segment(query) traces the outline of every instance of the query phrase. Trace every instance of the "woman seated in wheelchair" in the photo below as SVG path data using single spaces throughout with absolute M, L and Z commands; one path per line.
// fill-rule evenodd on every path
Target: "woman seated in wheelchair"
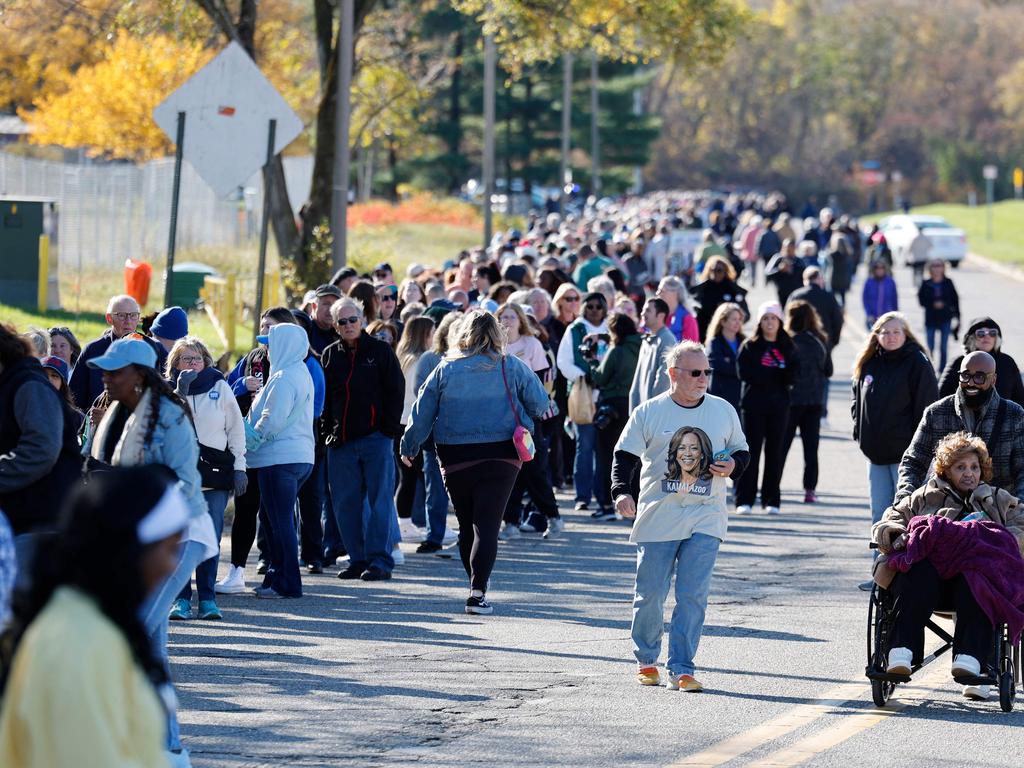
M 887 673 L 909 675 L 914 664 L 920 664 L 924 655 L 924 629 L 934 610 L 953 610 L 956 614 L 952 670 L 953 677 L 976 677 L 982 674 L 982 661 L 988 659 L 993 643 L 993 623 L 975 598 L 962 572 L 944 580 L 930 558 L 915 561 L 906 572 L 896 573 L 888 563 L 889 557 L 906 549 L 912 517 L 938 515 L 953 521 L 991 521 L 1003 527 L 1016 538 L 1018 546 L 1024 552 L 1024 506 L 1010 493 L 986 484 L 992 478 L 992 463 L 984 440 L 964 432 L 949 434 L 939 442 L 935 453 L 934 474 L 926 484 L 888 509 L 872 530 L 872 539 L 884 555 L 876 561 L 874 575 L 876 583 L 892 593 L 897 607 L 892 630 Z M 987 696 L 987 686 L 967 686 L 963 694 L 975 699 Z

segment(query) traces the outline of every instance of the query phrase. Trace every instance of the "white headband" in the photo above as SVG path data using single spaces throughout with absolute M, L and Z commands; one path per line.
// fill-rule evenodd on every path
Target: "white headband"
M 186 500 L 177 486 L 171 486 L 165 493 L 160 500 L 154 507 L 137 525 L 137 534 L 139 541 L 143 546 L 155 543 L 184 530 L 188 525 L 190 513 Z

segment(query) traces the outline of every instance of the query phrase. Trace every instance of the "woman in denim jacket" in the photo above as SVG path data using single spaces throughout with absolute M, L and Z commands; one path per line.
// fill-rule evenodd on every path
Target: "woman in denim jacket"
M 488 582 L 496 558 L 498 535 L 504 509 L 522 464 L 512 439 L 517 422 L 532 433 L 535 421 L 549 406 L 548 397 L 536 375 L 520 359 L 504 353 L 505 335 L 493 315 L 481 310 L 472 311 L 460 322 L 456 347 L 427 378 L 414 405 L 401 444 L 402 461 L 408 465 L 432 431 L 437 453 L 460 527 L 459 549 L 463 565 L 471 581 L 471 594 L 464 609 L 471 614 L 490 614 L 493 610 L 485 598 Z
M 121 339 L 112 343 L 104 354 L 86 362 L 89 367 L 101 370 L 104 389 L 112 402 L 85 449 L 95 461 L 115 466 L 164 465 L 175 475 L 189 506 L 190 522 L 183 538 L 177 567 L 163 585 L 148 597 L 142 608 L 141 617 L 153 644 L 154 651 L 166 665 L 168 616 L 173 601 L 198 565 L 215 554 L 219 546 L 201 489 L 201 481 L 198 469 L 198 440 L 185 403 L 155 369 L 156 353 L 148 343 L 135 339 Z M 171 764 L 187 764 L 187 754 L 182 748 L 176 715 L 170 711 L 168 727 L 168 744 Z

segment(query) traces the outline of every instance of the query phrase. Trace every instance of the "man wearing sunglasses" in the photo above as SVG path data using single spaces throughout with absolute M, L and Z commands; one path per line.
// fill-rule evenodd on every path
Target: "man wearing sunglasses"
M 685 340 L 667 351 L 665 363 L 670 381 L 670 390 L 649 400 L 633 410 L 615 448 L 611 488 L 618 514 L 636 520 L 629 539 L 637 545 L 637 566 L 632 628 L 633 650 L 638 665 L 637 678 L 641 685 L 660 685 L 661 679 L 658 668 L 664 624 L 664 606 L 673 573 L 675 577 L 676 607 L 672 614 L 668 647 L 668 688 L 691 692 L 703 690 L 694 676 L 694 658 L 702 631 L 713 567 L 728 526 L 727 478 L 738 479 L 749 463 L 748 447 L 736 409 L 725 400 L 706 393 L 712 371 L 702 345 Z M 630 490 L 630 477 L 640 465 L 640 496 L 634 499 Z
M 975 351 L 963 358 L 958 376 L 959 386 L 954 394 L 940 399 L 926 409 L 912 441 L 900 463 L 895 501 L 900 501 L 925 483 L 939 441 L 947 435 L 963 431 L 979 437 L 985 441 L 992 459 L 993 473 L 991 485 L 1004 489 L 1020 498 L 1024 497 L 1024 408 L 1000 396 L 996 389 L 997 376 L 995 359 L 987 352 Z
M 988 352 L 996 361 L 996 390 L 1000 396 L 1024 407 L 1024 384 L 1019 367 L 1014 358 L 1002 350 L 1003 337 L 1001 327 L 992 317 L 982 316 L 971 320 L 967 326 L 963 339 L 964 354 L 953 358 L 940 377 L 939 386 L 939 396 L 943 397 L 954 393 L 959 385 L 959 373 L 965 355 L 975 351 Z
M 394 497 L 396 467 L 392 442 L 402 434 L 401 418 L 405 393 L 405 381 L 397 358 L 388 343 L 367 334 L 363 327 L 365 318 L 362 302 L 345 295 L 333 304 L 330 311 L 341 340 L 325 348 L 322 358 L 326 387 L 322 431 L 328 451 L 329 494 L 336 520 L 350 558 L 350 565 L 338 575 L 340 579 L 389 580 L 395 563 L 391 552 L 400 539 Z
M 102 370 L 85 365 L 89 360 L 103 355 L 114 341 L 135 333 L 140 321 L 141 313 L 139 305 L 133 297 L 126 295 L 116 295 L 109 300 L 105 317 L 109 327 L 99 338 L 88 343 L 73 371 L 69 384 L 78 407 L 87 411 L 98 396 L 103 392 Z M 157 354 L 156 366 L 157 370 L 163 370 L 168 352 L 158 341 L 139 333 L 138 337 L 150 345 Z M 94 412 L 89 414 L 94 423 L 98 424 L 102 413 Z

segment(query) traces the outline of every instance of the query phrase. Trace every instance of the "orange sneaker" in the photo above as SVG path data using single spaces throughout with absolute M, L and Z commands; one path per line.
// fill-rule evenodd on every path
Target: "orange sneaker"
M 704 690 L 702 684 L 691 675 L 685 674 L 676 676 L 670 675 L 667 685 L 668 689 L 679 690 L 686 692 L 700 692 Z
M 637 675 L 638 683 L 643 686 L 656 686 L 660 685 L 660 673 L 657 666 L 643 666 L 638 668 Z

